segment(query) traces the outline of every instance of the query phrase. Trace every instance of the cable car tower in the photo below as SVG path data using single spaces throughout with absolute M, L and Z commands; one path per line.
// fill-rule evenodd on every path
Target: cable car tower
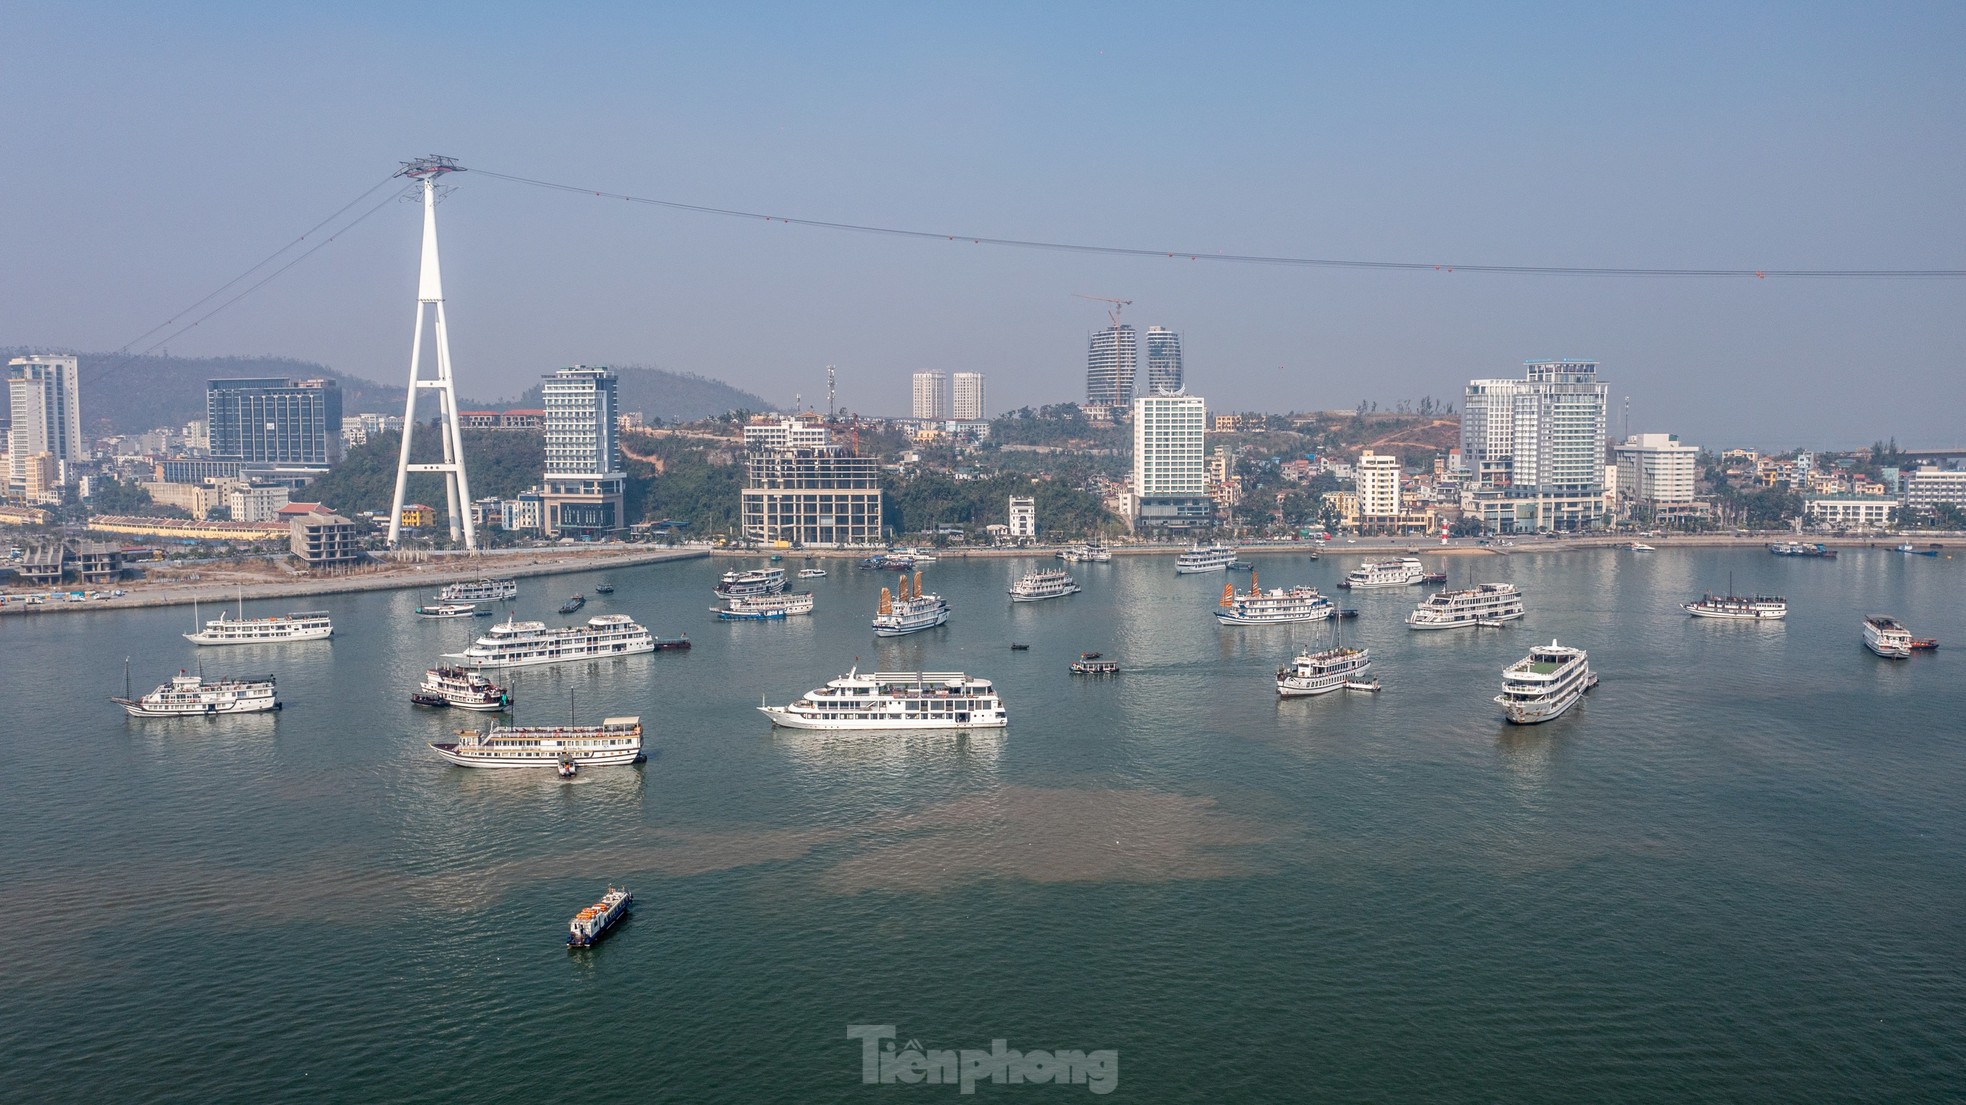
M 405 163 L 397 175 L 421 183 L 423 211 L 421 259 L 416 315 L 398 468 L 387 538 L 390 547 L 398 544 L 408 476 L 412 472 L 444 473 L 451 540 L 462 540 L 466 550 L 477 551 L 475 527 L 469 511 L 472 505 L 464 462 L 442 290 L 434 209 L 437 199 L 437 180 L 445 174 L 462 170 L 452 158 L 433 155 Z M 439 463 L 410 463 L 418 397 L 423 390 L 436 390 L 439 402 L 439 425 L 443 460 Z M 426 309 L 434 306 L 434 337 L 436 348 L 436 377 L 428 380 L 422 377 L 421 361 Z

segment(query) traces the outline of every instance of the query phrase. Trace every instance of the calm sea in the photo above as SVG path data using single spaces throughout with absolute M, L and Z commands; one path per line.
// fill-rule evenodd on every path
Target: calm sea
M 1446 559 L 1453 585 L 1512 580 L 1527 593 L 1530 617 L 1507 629 L 1412 633 L 1400 623 L 1420 588 L 1338 595 L 1362 613 L 1343 632 L 1373 650 L 1384 691 L 1278 702 L 1273 671 L 1327 627 L 1218 628 L 1210 614 L 1225 576 L 1176 577 L 1167 557 L 1075 566 L 1084 594 L 1012 606 L 1004 588 L 1040 560 L 931 565 L 926 577 L 957 609 L 946 628 L 881 642 L 866 627 L 886 575 L 830 563 L 814 616 L 779 624 L 717 624 L 708 612 L 720 563 L 697 561 L 611 573 L 617 593 L 593 597 L 596 576 L 524 581 L 518 612 L 545 619 L 569 591 L 695 642 L 695 649 L 515 674 L 521 721 L 639 713 L 651 729 L 649 762 L 580 776 L 453 769 L 426 747 L 476 716 L 417 710 L 405 698 L 419 673 L 487 623 L 417 621 L 411 591 L 302 600 L 335 616 L 332 643 L 196 650 L 187 609 L 0 619 L 0 934 L 0 1099 L 154 1101 L 920 1101 L 960 1099 L 955 1085 L 864 1085 L 852 1024 L 886 1025 L 929 1048 L 1116 1049 L 1119 1081 L 1105 1101 L 1932 1100 L 1966 1088 L 1966 660 L 1955 650 L 1887 663 L 1860 647 L 1861 615 L 1895 613 L 1916 633 L 1966 647 L 1966 561 L 1853 551 L 1832 562 L 1670 549 Z M 1009 729 L 984 736 L 775 734 L 753 707 L 786 700 L 853 667 L 966 671 L 996 680 L 1013 714 Z M 224 720 L 133 721 L 105 699 L 122 691 L 127 656 L 139 691 L 202 661 L 208 674 L 278 674 L 284 713 Z M 1603 685 L 1557 723 L 1515 730 L 1492 705 L 1502 666 L 1550 638 L 1588 647 Z M 1787 623 L 1743 626 L 1687 618 L 1676 603 L 1732 585 L 1789 597 Z M 638 914 L 594 952 L 564 950 L 565 920 L 613 881 L 634 888 Z M 1263 583 L 1332 586 L 1356 558 L 1261 558 Z M 1089 1086 L 987 1084 L 976 1095 L 1011 1101 L 1085 1099 Z M 1116 680 L 1074 679 L 1066 662 L 1090 648 L 1124 663 Z

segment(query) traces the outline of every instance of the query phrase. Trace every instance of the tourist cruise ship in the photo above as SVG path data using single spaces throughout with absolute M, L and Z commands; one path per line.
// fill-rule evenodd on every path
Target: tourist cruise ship
M 811 614 L 815 606 L 815 595 L 811 592 L 734 597 L 728 600 L 726 607 L 712 608 L 720 620 L 780 620 L 790 616 Z
M 1216 544 L 1205 545 L 1197 544 L 1179 555 L 1176 566 L 1176 574 L 1197 574 L 1224 571 L 1236 560 L 1236 549 Z
M 1741 596 L 1730 594 L 1723 596 L 1708 592 L 1695 602 L 1683 603 L 1681 607 L 1694 617 L 1740 620 L 1778 620 L 1786 617 L 1788 606 L 1784 598 L 1776 596 Z
M 1315 696 L 1356 685 L 1358 689 L 1374 689 L 1377 685 L 1365 683 L 1371 664 L 1368 648 L 1336 647 L 1316 652 L 1307 651 L 1297 656 L 1290 666 L 1279 669 L 1276 677 L 1277 693 L 1282 697 Z
M 1864 618 L 1863 643 L 1874 653 L 1882 657 L 1896 659 L 1910 658 L 1914 641 L 1908 630 L 1894 618 L 1882 615 L 1874 615 Z
M 598 726 L 549 726 L 503 727 L 495 724 L 483 733 L 471 730 L 460 731 L 456 742 L 432 742 L 430 746 L 443 759 L 458 766 L 478 768 L 556 768 L 566 761 L 582 767 L 633 764 L 642 758 L 642 724 L 639 716 L 608 717 Z
M 1420 583 L 1427 574 L 1422 563 L 1416 556 L 1366 561 L 1349 573 L 1340 586 L 1355 589 L 1364 589 L 1407 585 Z
M 1553 719 L 1564 713 L 1587 691 L 1597 684 L 1597 676 L 1590 670 L 1586 650 L 1559 645 L 1554 639 L 1549 646 L 1535 646 L 1527 657 L 1509 666 L 1503 673 L 1503 692 L 1493 700 L 1503 707 L 1506 719 L 1515 724 L 1533 724 Z
M 1034 601 L 1065 596 L 1077 593 L 1082 589 L 1069 574 L 1061 570 L 1049 570 L 1030 573 L 1022 577 L 1009 588 L 1009 594 L 1014 602 Z
M 876 636 L 888 637 L 904 635 L 940 626 L 948 620 L 951 612 L 948 603 L 938 594 L 923 593 L 920 573 L 915 573 L 911 592 L 909 577 L 904 575 L 899 581 L 897 594 L 891 596 L 888 588 L 883 587 L 877 612 L 871 624 Z
M 620 921 L 626 918 L 633 902 L 633 894 L 623 888 L 609 887 L 601 899 L 594 904 L 580 911 L 570 922 L 567 944 L 570 949 L 587 948 L 595 944 Z
M 549 627 L 541 621 L 508 621 L 490 627 L 487 632 L 456 658 L 478 667 L 512 667 L 557 663 L 651 652 L 657 647 L 650 632 L 623 613 L 592 616 L 584 626 Z
M 518 585 L 516 579 L 499 579 L 485 578 L 480 580 L 455 582 L 444 587 L 437 595 L 440 602 L 492 602 L 517 597 Z
M 1252 571 L 1250 588 L 1246 591 L 1237 591 L 1232 583 L 1225 585 L 1215 616 L 1222 625 L 1257 625 L 1292 623 L 1329 619 L 1335 614 L 1334 604 L 1314 588 L 1306 585 L 1261 590 L 1257 573 Z
M 479 614 L 477 603 L 458 603 L 440 602 L 435 604 L 417 607 L 414 612 L 416 616 L 435 619 L 462 618 L 474 617 Z
M 182 671 L 150 693 L 137 698 L 112 698 L 132 717 L 209 716 L 263 712 L 280 709 L 282 705 L 275 695 L 275 680 L 273 676 L 256 679 L 210 679 Z
M 784 568 L 767 568 L 765 569 L 735 570 L 724 573 L 713 591 L 717 597 L 725 599 L 774 594 L 787 590 L 787 583 Z
M 329 639 L 334 631 L 328 612 L 299 612 L 256 618 L 232 618 L 222 613 L 220 618 L 205 622 L 202 630 L 182 636 L 200 646 L 275 643 Z
M 876 673 L 860 677 L 855 668 L 783 707 L 761 705 L 760 709 L 775 727 L 821 730 L 894 730 L 999 728 L 1007 725 L 1007 713 L 991 681 L 956 673 L 922 672 Z
M 1520 591 L 1514 584 L 1500 583 L 1435 593 L 1420 604 L 1405 619 L 1407 625 L 1414 630 L 1432 630 L 1496 624 L 1524 617 L 1525 609 Z
M 512 698 L 508 689 L 498 685 L 478 671 L 459 667 L 438 667 L 426 670 L 419 686 L 411 695 L 412 702 L 419 705 L 486 711 L 502 711 L 511 708 Z

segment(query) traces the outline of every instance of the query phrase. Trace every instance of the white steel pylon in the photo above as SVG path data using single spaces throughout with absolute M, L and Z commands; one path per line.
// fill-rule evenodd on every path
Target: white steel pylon
M 476 551 L 477 543 L 462 447 L 444 307 L 435 220 L 436 180 L 444 174 L 460 170 L 451 158 L 432 156 L 405 163 L 399 175 L 420 181 L 422 187 L 423 229 L 418 299 L 398 469 L 388 531 L 388 544 L 398 544 L 408 476 L 411 472 L 444 473 L 451 540 L 462 540 L 466 549 Z M 442 463 L 410 463 L 418 394 L 426 389 L 438 392 Z M 434 306 L 434 336 L 436 347 L 436 378 L 422 379 L 421 358 L 426 310 Z

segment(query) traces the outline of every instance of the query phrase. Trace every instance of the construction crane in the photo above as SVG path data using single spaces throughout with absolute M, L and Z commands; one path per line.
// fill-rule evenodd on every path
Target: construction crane
M 1118 327 L 1120 323 L 1121 313 L 1124 307 L 1132 304 L 1131 299 L 1121 299 L 1089 295 L 1081 293 L 1070 293 L 1075 297 L 1090 300 L 1103 302 L 1111 305 L 1108 310 L 1109 319 L 1114 327 Z

